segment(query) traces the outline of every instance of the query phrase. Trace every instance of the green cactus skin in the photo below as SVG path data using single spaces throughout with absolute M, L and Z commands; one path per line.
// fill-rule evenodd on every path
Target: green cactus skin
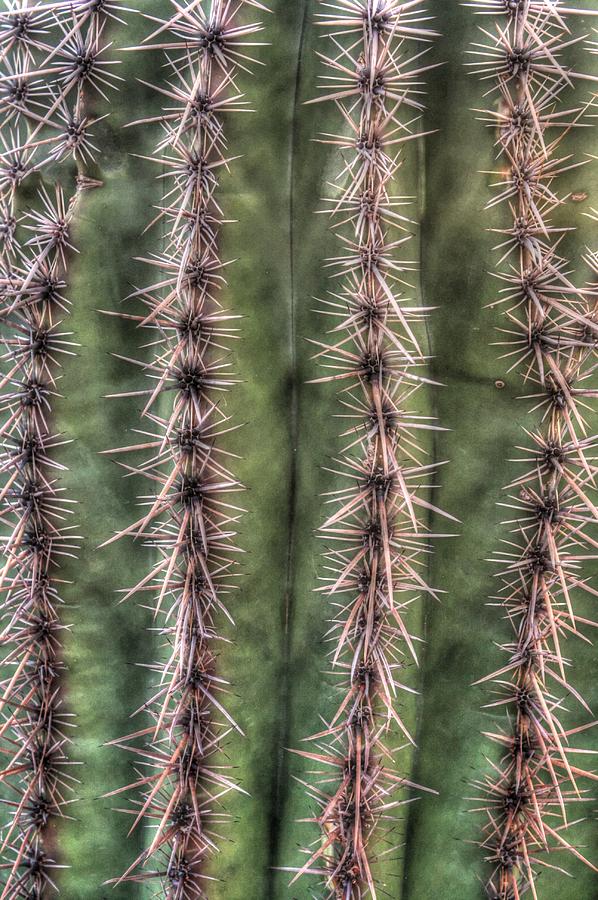
M 230 445 L 244 455 L 236 473 L 248 489 L 240 543 L 247 552 L 242 602 L 237 603 L 234 643 L 221 660 L 235 689 L 228 708 L 248 735 L 229 744 L 240 783 L 252 796 L 232 798 L 228 808 L 235 818 L 214 867 L 213 897 L 222 900 L 311 900 L 310 885 L 287 887 L 290 876 L 270 867 L 287 865 L 314 832 L 294 820 L 313 813 L 302 788 L 290 779 L 302 768 L 282 751 L 315 731 L 332 698 L 324 680 L 326 608 L 315 588 L 322 547 L 312 534 L 321 522 L 321 493 L 331 487 L 321 464 L 335 449 L 334 390 L 304 384 L 316 374 L 305 338 L 319 335 L 323 326 L 311 298 L 322 295 L 328 284 L 319 262 L 334 252 L 325 217 L 313 215 L 333 161 L 327 149 L 310 141 L 329 126 L 335 112 L 301 105 L 316 94 L 318 36 L 313 25 L 316 2 L 276 0 L 268 24 L 267 72 L 247 85 L 254 114 L 232 124 L 230 140 L 244 152 L 221 195 L 228 215 L 240 221 L 226 235 L 225 255 L 241 257 L 230 273 L 230 295 L 246 318 L 236 356 L 243 381 L 230 401 L 231 414 L 247 424 Z M 422 693 L 410 711 L 410 724 L 417 727 L 418 754 L 405 753 L 396 765 L 441 793 L 405 810 L 402 859 L 393 861 L 389 894 L 398 900 L 479 900 L 484 869 L 476 846 L 481 822 L 468 811 L 469 782 L 484 768 L 486 718 L 479 709 L 486 695 L 469 686 L 501 663 L 495 642 L 507 633 L 496 610 L 485 606 L 493 578 L 488 559 L 503 534 L 496 502 L 513 469 L 508 461 L 526 418 L 515 377 L 506 378 L 494 347 L 497 312 L 482 308 L 493 297 L 493 236 L 484 231 L 500 220 L 482 210 L 488 198 L 487 180 L 478 170 L 493 168 L 492 141 L 471 110 L 480 106 L 480 84 L 463 70 L 464 49 L 477 37 L 475 16 L 455 0 L 430 0 L 429 7 L 441 35 L 432 56 L 446 65 L 428 76 L 426 127 L 438 131 L 418 147 L 418 166 L 412 170 L 422 217 L 420 301 L 439 306 L 431 319 L 432 372 L 445 386 L 434 393 L 430 408 L 451 431 L 436 438 L 436 457 L 451 460 L 437 503 L 461 519 L 460 538 L 439 547 L 430 563 L 430 581 L 447 591 L 442 604 L 422 603 L 427 648 L 420 672 L 412 674 Z M 138 412 L 134 402 L 117 405 L 100 398 L 129 384 L 130 368 L 108 357 L 109 352 L 127 353 L 137 342 L 135 331 L 95 312 L 98 307 L 116 310 L 132 284 L 142 284 L 142 267 L 131 261 L 150 241 L 139 236 L 156 196 L 152 167 L 126 154 L 149 151 L 151 140 L 119 126 L 145 113 L 156 99 L 133 78 L 155 79 L 151 60 L 126 54 L 118 72 L 126 79 L 102 131 L 101 189 L 86 196 L 75 239 L 82 252 L 73 265 L 73 328 L 82 347 L 62 382 L 57 426 L 76 439 L 64 455 L 71 471 L 64 483 L 81 504 L 78 516 L 86 542 L 72 571 L 79 583 L 68 590 L 74 628 L 68 640 L 69 698 L 79 723 L 73 756 L 85 762 L 77 823 L 64 823 L 61 838 L 71 868 L 60 877 L 63 896 L 80 900 L 138 900 L 143 894 L 135 886 L 102 888 L 101 883 L 126 867 L 138 848 L 135 837 L 125 840 L 126 823 L 100 795 L 126 782 L 131 768 L 122 754 L 101 744 L 126 732 L 129 713 L 144 701 L 146 680 L 134 664 L 150 658 L 146 611 L 118 605 L 115 591 L 143 572 L 145 561 L 122 545 L 96 552 L 95 545 L 134 516 L 135 488 L 99 450 L 124 443 Z M 581 214 L 598 205 L 596 164 L 572 175 L 566 185 L 589 198 L 567 206 L 566 217 L 580 229 L 566 242 L 569 258 L 578 259 L 580 246 L 596 245 L 596 226 Z M 548 873 L 540 881 L 541 900 L 586 900 L 598 891 L 595 875 L 573 861 L 574 880 Z M 575 647 L 575 685 L 595 709 L 598 705 L 593 647 Z M 127 29 L 112 29 L 116 48 L 136 43 L 146 29 L 138 17 L 126 13 Z M 590 858 L 598 859 L 595 821 L 583 826 Z M 591 133 L 580 129 L 569 142 L 581 154 L 591 149 Z M 577 65 L 588 72 L 592 62 L 580 49 Z M 163 0 L 139 6 L 163 14 Z M 598 11 L 597 0 L 585 0 L 585 7 Z

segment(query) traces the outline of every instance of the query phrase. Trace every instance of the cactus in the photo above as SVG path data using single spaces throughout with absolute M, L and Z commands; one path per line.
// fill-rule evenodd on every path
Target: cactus
M 421 572 L 430 540 L 444 535 L 432 534 L 425 517 L 428 512 L 446 516 L 426 498 L 438 464 L 429 462 L 419 436 L 439 429 L 432 417 L 419 414 L 416 392 L 432 382 L 422 372 L 427 359 L 420 345 L 427 308 L 415 306 L 403 287 L 415 263 L 402 260 L 403 244 L 410 239 L 406 197 L 397 195 L 403 146 L 422 137 L 417 125 L 421 105 L 419 83 L 429 66 L 405 46 L 411 41 L 427 42 L 436 35 L 428 28 L 421 4 L 388 4 L 383 10 L 369 3 L 347 11 L 340 6 L 320 14 L 320 24 L 334 30 L 332 56 L 319 54 L 327 67 L 322 86 L 326 100 L 335 102 L 345 126 L 342 133 L 323 137 L 342 153 L 342 167 L 326 200 L 341 252 L 326 262 L 341 283 L 322 300 L 322 313 L 333 321 L 328 342 L 315 341 L 323 367 L 331 372 L 316 381 L 340 384 L 345 446 L 331 471 L 341 483 L 326 500 L 334 509 L 320 528 L 327 543 L 322 590 L 333 608 L 327 639 L 332 642 L 331 665 L 341 684 L 338 708 L 322 730 L 311 737 L 314 749 L 297 751 L 318 768 L 306 786 L 317 807 L 316 821 L 324 834 L 295 877 L 307 873 L 322 876 L 325 897 L 376 896 L 375 869 L 383 855 L 394 852 L 393 822 L 410 789 L 424 790 L 395 769 L 390 738 L 415 742 L 398 709 L 398 694 L 411 689 L 401 681 L 405 656 L 419 661 L 408 614 L 417 596 L 439 597 Z
M 595 46 L 596 0 L 467 0 L 240 0 L 5 2 L 0 78 L 3 301 L 3 687 L 0 701 L 2 896 L 148 898 L 460 897 L 590 898 L 598 885 L 592 758 L 596 701 L 591 621 L 595 619 L 593 342 L 596 277 Z M 38 768 L 53 803 L 35 814 L 19 802 L 37 788 L 35 764 L 21 741 L 25 732 L 53 744 L 53 759 Z M 43 430 L 42 495 L 28 492 L 32 473 L 13 452 L 19 428 Z M 531 261 L 555 264 L 537 304 L 517 303 L 518 277 Z M 56 529 L 51 554 L 25 553 L 20 528 Z M 37 562 L 53 573 L 31 612 L 19 607 Z M 543 199 L 515 187 L 514 172 L 531 153 Z M 47 266 L 61 283 L 52 307 L 31 290 Z M 562 405 L 546 389 L 566 371 L 568 398 Z M 44 663 L 49 674 L 30 705 L 31 672 Z M 557 470 L 543 449 L 559 442 L 569 444 Z M 543 606 L 521 603 L 538 573 Z M 35 404 L 22 404 L 22 387 L 35 382 Z M 76 499 L 76 529 L 65 517 Z
M 594 776 L 577 759 L 576 735 L 592 727 L 591 710 L 566 670 L 573 660 L 564 649 L 567 640 L 597 623 L 573 611 L 580 590 L 595 595 L 583 567 L 596 558 L 591 531 L 596 515 L 591 457 L 597 440 L 585 416 L 596 393 L 592 384 L 593 360 L 598 325 L 595 320 L 596 288 L 578 288 L 570 281 L 570 263 L 559 246 L 568 229 L 554 223 L 554 213 L 564 200 L 554 187 L 556 178 L 580 166 L 561 147 L 571 129 L 582 124 L 591 102 L 563 110 L 565 88 L 584 76 L 562 61 L 563 50 L 584 37 L 571 37 L 565 14 L 524 3 L 508 9 L 489 40 L 475 47 L 474 71 L 493 81 L 500 105 L 484 114 L 498 136 L 499 159 L 507 168 L 506 178 L 501 171 L 489 206 L 509 205 L 512 220 L 506 227 L 493 229 L 499 236 L 499 293 L 495 305 L 505 305 L 506 326 L 499 329 L 510 371 L 521 372 L 532 412 L 541 411 L 540 423 L 526 433 L 518 461 L 524 468 L 507 486 L 508 536 L 495 558 L 501 584 L 493 602 L 504 608 L 515 635 L 503 645 L 508 661 L 479 682 L 492 682 L 495 698 L 487 706 L 508 711 L 508 718 L 487 735 L 500 746 L 503 755 L 497 767 L 478 784 L 487 816 L 482 847 L 493 869 L 487 884 L 488 896 L 502 900 L 535 890 L 539 867 L 551 865 L 549 852 L 564 849 L 598 872 L 567 833 L 575 822 L 572 804 L 586 801 L 588 792 L 577 784 Z M 574 698 L 591 717 L 587 725 L 568 727 L 563 723 L 564 696 Z
M 183 16 L 175 3 L 171 19 L 154 21 L 151 35 L 135 50 L 163 50 L 171 76 L 162 92 L 170 104 L 158 118 L 162 128 L 156 159 L 168 181 L 155 222 L 164 223 L 164 251 L 143 261 L 159 273 L 150 285 L 131 294 L 144 305 L 141 314 L 122 313 L 150 331 L 155 354 L 150 362 L 130 360 L 143 368 L 151 380 L 148 388 L 123 395 L 143 397 L 142 417 L 153 431 L 125 450 L 145 456 L 142 462 L 124 468 L 155 483 L 151 496 L 140 499 L 150 509 L 109 541 L 129 534 L 156 549 L 153 568 L 123 597 L 156 595 L 153 617 L 166 648 L 163 661 L 149 667 L 159 673 L 151 698 L 142 708 L 150 711 L 150 722 L 115 743 L 137 756 L 140 769 L 135 783 L 111 794 L 137 789 L 140 794 L 127 810 L 136 826 L 145 821 L 157 824 L 151 841 L 118 882 L 144 883 L 156 878 L 165 897 L 205 897 L 206 862 L 215 849 L 218 833 L 228 817 L 221 809 L 225 796 L 237 788 L 223 761 L 223 744 L 231 728 L 243 733 L 226 708 L 228 685 L 217 664 L 222 620 L 234 621 L 225 604 L 237 585 L 236 527 L 241 511 L 233 496 L 242 489 L 231 469 L 231 456 L 221 441 L 234 427 L 219 397 L 235 383 L 227 357 L 236 333 L 236 318 L 221 301 L 229 261 L 222 257 L 219 234 L 225 221 L 218 194 L 221 173 L 234 159 L 228 147 L 226 118 L 246 107 L 237 80 L 253 61 L 247 51 L 261 25 L 242 21 L 243 4 L 216 3 L 208 11 L 190 7 Z M 257 0 L 248 0 L 247 6 L 266 10 Z
M 42 897 L 55 887 L 56 871 L 62 867 L 55 837 L 57 820 L 66 816 L 77 783 L 69 756 L 71 717 L 64 704 L 63 634 L 68 625 L 61 610 L 64 560 L 76 550 L 78 540 L 67 520 L 74 500 L 65 498 L 57 480 L 63 466 L 57 457 L 57 448 L 66 443 L 56 428 L 54 411 L 59 373 L 73 345 L 63 324 L 69 310 L 67 295 L 73 226 L 84 192 L 97 184 L 89 173 L 97 149 L 93 141 L 93 95 L 114 86 L 113 62 L 105 60 L 104 28 L 112 7 L 85 3 L 71 11 L 61 4 L 45 4 L 40 10 L 16 3 L 2 16 L 2 165 L 0 179 L 2 218 L 2 320 L 5 347 L 2 386 L 2 469 L 6 477 L 0 499 L 4 524 L 2 582 L 2 772 L 7 818 L 2 840 L 2 898 Z M 39 182 L 30 206 L 21 209 L 22 193 L 40 171 L 70 158 L 75 161 L 77 176 L 51 190 Z

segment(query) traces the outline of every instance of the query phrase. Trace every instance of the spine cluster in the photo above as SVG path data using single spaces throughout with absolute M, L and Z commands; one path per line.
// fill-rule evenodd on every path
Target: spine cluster
M 561 868 L 564 849 L 590 865 L 569 837 L 572 805 L 587 801 L 583 780 L 594 776 L 579 766 L 574 736 L 592 725 L 568 728 L 563 724 L 565 700 L 591 712 L 569 678 L 573 640 L 595 623 L 576 614 L 576 595 L 597 595 L 583 567 L 596 557 L 596 434 L 589 433 L 588 414 L 596 411 L 597 287 L 577 288 L 569 279 L 570 266 L 562 251 L 566 229 L 553 224 L 553 215 L 568 198 L 557 191 L 557 177 L 579 165 L 561 146 L 572 128 L 582 123 L 589 103 L 567 108 L 564 98 L 577 80 L 590 78 L 566 66 L 567 49 L 587 36 L 573 37 L 569 27 L 575 11 L 551 2 L 479 2 L 468 4 L 496 20 L 482 30 L 485 40 L 474 47 L 472 67 L 483 78 L 493 108 L 483 116 L 495 133 L 500 166 L 489 207 L 501 204 L 512 218 L 499 233 L 498 302 L 505 311 L 506 323 L 502 329 L 505 357 L 523 379 L 527 399 L 537 424 L 528 431 L 519 461 L 524 470 L 508 485 L 509 536 L 496 558 L 500 588 L 493 600 L 505 613 L 512 627 L 512 638 L 501 646 L 506 656 L 504 665 L 481 681 L 491 684 L 494 698 L 488 706 L 506 715 L 487 736 L 499 745 L 502 755 L 492 774 L 479 783 L 486 820 L 481 847 L 492 870 L 486 885 L 489 898 L 514 900 L 529 890 L 537 898 L 536 878 L 540 867 Z M 597 271 L 595 255 L 586 260 Z
M 134 822 L 151 826 L 149 844 L 119 881 L 155 884 L 156 895 L 175 900 L 205 897 L 210 880 L 206 864 L 216 849 L 220 827 L 227 818 L 223 798 L 236 787 L 221 749 L 229 732 L 238 727 L 226 709 L 227 683 L 219 672 L 218 648 L 225 639 L 222 629 L 232 621 L 226 606 L 230 592 L 235 588 L 239 553 L 235 540 L 240 510 L 232 498 L 242 488 L 231 470 L 222 439 L 232 428 L 222 397 L 235 381 L 230 371 L 229 346 L 236 335 L 235 316 L 222 305 L 227 261 L 222 258 L 219 241 L 224 219 L 218 194 L 221 177 L 230 164 L 225 125 L 230 113 L 247 108 L 236 82 L 253 61 L 248 53 L 261 26 L 250 21 L 251 8 L 266 9 L 254 0 L 217 0 L 181 4 L 172 0 L 172 18 L 153 21 L 155 29 L 142 45 L 132 50 L 162 50 L 167 79 L 156 89 L 164 100 L 163 112 L 151 121 L 162 126 L 155 161 L 161 169 L 160 183 L 166 185 L 157 220 L 163 225 L 164 248 L 144 261 L 157 273 L 153 282 L 132 296 L 144 306 L 139 314 L 125 315 L 149 331 L 153 356 L 149 361 L 130 360 L 143 368 L 150 385 L 128 395 L 144 397 L 143 418 L 147 441 L 124 449 L 142 456 L 142 462 L 124 468 L 147 479 L 150 493 L 140 498 L 147 510 L 122 533 L 140 540 L 152 550 L 153 567 L 124 597 L 153 598 L 154 627 L 161 637 L 164 658 L 148 667 L 157 677 L 155 690 L 143 709 L 149 723 L 115 742 L 133 754 L 139 778 L 121 790 L 133 795 L 127 810 Z
M 68 756 L 69 717 L 62 699 L 62 635 L 66 627 L 61 614 L 62 566 L 78 544 L 67 519 L 71 502 L 62 496 L 56 450 L 65 440 L 54 431 L 53 410 L 61 364 L 73 346 L 62 324 L 70 309 L 66 291 L 73 221 L 81 191 L 95 183 L 84 175 L 95 151 L 89 129 L 94 124 L 85 108 L 94 94 L 113 84 L 109 63 L 103 60 L 105 25 L 117 4 L 108 2 L 40 3 L 17 0 L 0 13 L 0 317 L 3 350 L 0 376 L 1 450 L 0 520 L 2 524 L 0 583 L 0 648 L 2 672 L 0 702 L 0 784 L 6 813 L 0 841 L 1 900 L 44 898 L 54 892 L 54 870 L 59 867 L 56 824 L 64 815 L 76 783 Z M 47 166 L 71 159 L 78 176 L 71 195 L 59 183 L 49 191 L 39 175 Z M 32 208 L 21 210 L 23 187 L 38 190 Z
M 409 610 L 417 597 L 438 595 L 425 581 L 425 564 L 431 541 L 430 512 L 445 516 L 427 499 L 436 466 L 426 458 L 426 436 L 437 427 L 431 418 L 418 414 L 414 395 L 430 381 L 424 376 L 427 361 L 421 343 L 426 311 L 409 298 L 408 274 L 416 265 L 402 258 L 403 245 L 410 241 L 412 224 L 402 211 L 410 200 L 395 193 L 405 145 L 420 137 L 422 76 L 429 67 L 423 58 L 432 37 L 422 2 L 357 1 L 348 3 L 324 3 L 318 24 L 330 30 L 331 55 L 318 54 L 327 69 L 322 77 L 323 100 L 335 104 L 343 124 L 342 134 L 322 136 L 337 149 L 343 165 L 325 202 L 339 246 L 339 255 L 326 262 L 337 282 L 321 306 L 331 326 L 329 341 L 318 345 L 317 357 L 329 372 L 317 381 L 337 383 L 346 429 L 342 435 L 346 442 L 333 472 L 341 486 L 327 499 L 333 510 L 320 529 L 327 546 L 323 590 L 332 608 L 330 631 L 332 672 L 338 676 L 339 705 L 324 729 L 310 738 L 314 748 L 298 754 L 317 765 L 306 788 L 319 809 L 313 821 L 322 829 L 315 848 L 305 850 L 309 860 L 295 872 L 321 876 L 325 896 L 345 900 L 377 895 L 376 865 L 380 855 L 392 853 L 395 816 L 410 789 L 420 789 L 396 771 L 388 738 L 414 743 L 397 707 L 405 689 L 400 675 L 410 660 L 417 662 L 417 639 L 409 624 Z

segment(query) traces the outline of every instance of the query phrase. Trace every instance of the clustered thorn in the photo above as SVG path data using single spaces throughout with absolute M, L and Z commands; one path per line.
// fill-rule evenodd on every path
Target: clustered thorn
M 347 441 L 333 472 L 344 484 L 327 499 L 334 509 L 320 529 L 327 546 L 322 590 L 334 609 L 328 634 L 333 673 L 338 677 L 339 705 L 321 732 L 311 737 L 312 749 L 295 752 L 310 764 L 311 780 L 303 782 L 317 808 L 312 820 L 320 829 L 303 867 L 293 868 L 294 880 L 305 874 L 321 878 L 321 897 L 350 900 L 377 895 L 375 869 L 380 848 L 391 854 L 397 813 L 413 792 L 427 791 L 396 772 L 390 750 L 391 736 L 414 743 L 399 711 L 403 669 L 418 658 L 407 612 L 418 596 L 439 596 L 426 582 L 426 560 L 432 538 L 428 512 L 446 516 L 429 501 L 429 480 L 436 467 L 427 463 L 422 438 L 438 427 L 433 419 L 413 413 L 412 395 L 430 382 L 422 373 L 427 362 L 422 349 L 426 311 L 408 300 L 406 273 L 416 270 L 416 264 L 400 257 L 402 245 L 410 239 L 410 221 L 400 212 L 410 199 L 395 194 L 405 144 L 421 135 L 417 124 L 422 108 L 421 76 L 429 69 L 420 46 L 436 36 L 425 25 L 428 19 L 422 2 L 359 0 L 323 4 L 318 23 L 331 31 L 332 56 L 319 54 L 327 69 L 322 78 L 323 100 L 335 104 L 345 125 L 344 134 L 323 136 L 322 141 L 335 146 L 343 167 L 325 200 L 342 254 L 326 262 L 339 282 L 323 302 L 323 314 L 334 319 L 330 341 L 318 344 L 317 357 L 330 372 L 315 381 L 337 383 L 348 426 L 343 436 Z
M 181 4 L 172 0 L 172 17 L 161 21 L 149 16 L 155 30 L 136 51 L 163 52 L 168 78 L 155 89 L 165 98 L 163 114 L 150 121 L 160 125 L 158 150 L 153 158 L 168 183 L 158 218 L 166 233 L 164 250 L 142 261 L 160 271 L 156 281 L 130 296 L 143 307 L 140 313 L 123 316 L 151 332 L 152 361 L 129 360 L 143 367 L 149 378 L 149 388 L 131 394 L 146 396 L 142 415 L 152 432 L 146 442 L 110 452 L 142 454 L 143 461 L 125 467 L 151 483 L 152 495 L 142 497 L 143 516 L 111 540 L 127 535 L 152 548 L 153 569 L 124 595 L 146 600 L 148 590 L 154 594 L 154 623 L 166 648 L 165 659 L 150 666 L 158 682 L 142 712 L 149 718 L 148 726 L 113 742 L 136 756 L 138 779 L 112 793 L 131 795 L 126 812 L 132 814 L 135 826 L 151 827 L 151 841 L 117 882 L 152 883 L 154 895 L 174 900 L 205 898 L 210 879 L 206 872 L 227 818 L 225 796 L 238 789 L 222 749 L 230 729 L 241 730 L 226 709 L 227 683 L 220 674 L 216 648 L 231 617 L 226 608 L 231 592 L 237 589 L 238 551 L 235 529 L 242 510 L 227 498 L 243 488 L 227 465 L 227 451 L 220 446 L 222 436 L 233 428 L 218 395 L 235 384 L 226 347 L 235 336 L 234 316 L 222 304 L 226 263 L 221 257 L 220 175 L 230 163 L 227 145 L 226 114 L 247 108 L 236 82 L 251 65 L 250 50 L 262 25 L 247 22 L 249 7 L 266 10 L 254 0 L 214 0 Z
M 485 889 L 489 898 L 509 900 L 528 892 L 538 897 L 538 875 L 544 866 L 561 871 L 564 850 L 595 869 L 575 845 L 571 805 L 589 800 L 583 781 L 596 776 L 576 764 L 572 736 L 592 727 L 592 722 L 570 730 L 563 722 L 565 698 L 590 711 L 568 676 L 571 652 L 563 656 L 565 642 L 596 623 L 576 615 L 576 594 L 597 595 L 583 571 L 584 563 L 597 559 L 595 530 L 597 521 L 595 452 L 598 436 L 590 434 L 586 414 L 597 394 L 595 383 L 598 285 L 577 288 L 569 279 L 570 266 L 559 247 L 566 228 L 555 228 L 550 215 L 568 199 L 557 193 L 557 177 L 581 164 L 559 150 L 572 128 L 583 123 L 593 99 L 563 111 L 560 104 L 578 79 L 592 80 L 566 65 L 567 50 L 586 38 L 573 36 L 570 25 L 576 10 L 543 0 L 472 0 L 467 5 L 496 19 L 496 29 L 483 28 L 484 42 L 474 46 L 472 68 L 483 79 L 487 95 L 498 102 L 482 115 L 495 134 L 501 167 L 488 208 L 501 204 L 509 208 L 513 225 L 499 232 L 509 237 L 495 248 L 501 255 L 496 275 L 502 285 L 498 300 L 506 309 L 505 358 L 531 388 L 525 395 L 539 421 L 527 434 L 529 445 L 520 448 L 525 471 L 508 486 L 509 534 L 504 550 L 495 555 L 501 587 L 493 601 L 505 610 L 515 638 L 501 647 L 508 657 L 505 665 L 480 681 L 491 684 L 497 698 L 487 705 L 506 714 L 503 722 L 487 735 L 501 747 L 501 758 L 491 773 L 476 783 L 486 820 L 481 846 L 489 871 Z M 586 260 L 598 274 L 595 253 Z
M 95 91 L 113 85 L 112 62 L 104 61 L 106 21 L 118 7 L 112 0 L 103 4 L 10 0 L 0 14 L 0 316 L 2 343 L 0 383 L 0 509 L 1 533 L 0 608 L 1 687 L 0 712 L 0 785 L 5 812 L 0 837 L 0 900 L 45 898 L 56 893 L 56 869 L 64 867 L 56 826 L 66 815 L 77 785 L 69 755 L 69 730 L 73 725 L 63 697 L 63 639 L 66 626 L 62 621 L 61 567 L 76 552 L 79 539 L 67 523 L 73 502 L 64 497 L 58 475 L 64 468 L 56 458 L 57 449 L 67 441 L 56 434 L 53 414 L 60 368 L 75 346 L 62 325 L 70 304 L 64 295 L 72 246 L 70 237 L 80 194 L 78 183 L 69 197 L 61 183 L 50 189 L 43 182 L 44 169 L 71 156 L 81 176 L 95 153 L 88 128 L 94 123 L 87 111 Z M 24 210 L 21 188 L 28 181 L 38 182 L 33 208 Z

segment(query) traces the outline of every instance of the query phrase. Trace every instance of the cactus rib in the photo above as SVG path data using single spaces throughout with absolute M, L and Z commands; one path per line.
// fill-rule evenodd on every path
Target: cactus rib
M 147 576 L 125 593 L 125 598 L 154 596 L 153 616 L 166 650 L 164 660 L 148 667 L 158 677 L 154 692 L 142 710 L 150 716 L 149 725 L 113 742 L 134 755 L 138 778 L 114 793 L 135 793 L 126 811 L 133 817 L 133 829 L 142 822 L 153 826 L 150 843 L 117 882 L 154 883 L 159 895 L 176 900 L 204 897 L 211 878 L 206 866 L 217 845 L 219 829 L 228 817 L 222 803 L 229 791 L 240 790 L 223 759 L 222 747 L 231 729 L 241 730 L 226 709 L 227 683 L 218 671 L 218 645 L 223 641 L 222 622 L 233 622 L 225 603 L 236 586 L 239 550 L 234 539 L 241 510 L 230 497 L 243 488 L 229 467 L 231 455 L 223 445 L 227 432 L 235 428 L 224 408 L 221 394 L 235 384 L 228 357 L 230 343 L 237 337 L 236 316 L 224 307 L 221 299 L 228 262 L 220 254 L 220 232 L 225 221 L 218 194 L 221 175 L 231 164 L 225 125 L 227 115 L 247 108 L 237 83 L 240 74 L 251 70 L 253 39 L 262 26 L 246 19 L 248 9 L 267 9 L 255 0 L 179 4 L 173 1 L 172 17 L 152 20 L 153 32 L 134 52 L 162 50 L 165 58 L 167 84 L 155 87 L 166 99 L 162 114 L 155 119 L 162 128 L 155 161 L 162 169 L 167 188 L 156 219 L 164 226 L 165 249 L 143 260 L 159 273 L 153 283 L 131 295 L 145 307 L 139 315 L 125 315 L 152 334 L 152 361 L 129 360 L 143 369 L 152 382 L 149 388 L 124 394 L 144 398 L 143 419 L 152 432 L 145 440 L 114 452 L 145 453 L 144 461 L 124 468 L 149 480 L 151 494 L 140 499 L 147 509 L 137 521 L 110 540 L 127 535 L 141 540 L 155 551 L 156 561 Z
M 500 646 L 507 656 L 505 664 L 480 682 L 491 683 L 495 697 L 487 707 L 507 711 L 509 719 L 486 734 L 503 753 L 492 773 L 477 783 L 486 819 L 481 847 L 492 871 L 486 883 L 486 895 L 497 900 L 514 900 L 527 891 L 538 898 L 537 875 L 542 866 L 555 867 L 549 856 L 564 849 L 597 871 L 568 835 L 571 805 L 587 802 L 587 791 L 577 783 L 596 776 L 575 763 L 574 736 L 593 726 L 566 727 L 562 720 L 564 693 L 590 711 L 566 672 L 571 661 L 564 656 L 564 641 L 597 624 L 575 613 L 575 593 L 597 594 L 582 571 L 584 563 L 597 558 L 592 530 L 597 520 L 594 452 L 598 438 L 589 432 L 585 412 L 597 393 L 594 381 L 596 345 L 596 285 L 578 289 L 571 281 L 562 248 L 567 228 L 555 225 L 553 213 L 568 199 L 555 192 L 555 179 L 580 165 L 561 147 L 571 129 L 581 124 L 592 100 L 566 109 L 560 108 L 567 90 L 577 81 L 592 79 L 565 64 L 566 51 L 587 36 L 573 36 L 568 25 L 576 10 L 545 2 L 492 3 L 480 1 L 467 3 L 479 12 L 496 17 L 495 28 L 482 26 L 483 42 L 474 46 L 472 68 L 483 80 L 487 97 L 499 103 L 481 115 L 497 135 L 496 145 L 502 171 L 492 173 L 494 194 L 487 207 L 508 206 L 513 222 L 497 230 L 500 259 L 496 275 L 501 285 L 497 301 L 506 311 L 500 340 L 511 371 L 519 372 L 526 387 L 525 398 L 541 420 L 519 449 L 524 470 L 507 487 L 509 537 L 495 557 L 500 587 L 492 602 L 503 608 L 513 629 L 513 638 Z M 591 254 L 587 261 L 597 271 Z
M 312 821 L 322 829 L 315 848 L 306 849 L 307 863 L 289 871 L 320 876 L 325 897 L 349 899 L 377 895 L 376 864 L 394 849 L 392 832 L 397 810 L 406 802 L 401 792 L 428 790 L 396 772 L 388 742 L 390 734 L 415 743 L 397 708 L 397 697 L 408 688 L 399 677 L 408 659 L 417 662 L 417 637 L 412 634 L 407 614 L 418 596 L 438 598 L 422 571 L 431 540 L 445 535 L 431 534 L 427 518 L 430 511 L 452 519 L 426 499 L 437 464 L 426 461 L 425 436 L 439 428 L 433 418 L 419 414 L 414 395 L 433 383 L 425 376 L 426 357 L 420 345 L 427 311 L 408 299 L 408 275 L 417 265 L 401 257 L 412 223 L 404 210 L 411 198 L 395 194 L 405 144 L 420 139 L 421 81 L 431 67 L 424 58 L 433 34 L 422 2 L 354 0 L 342 3 L 324 3 L 317 23 L 329 31 L 329 53 L 318 53 L 325 67 L 319 100 L 334 103 L 345 126 L 342 133 L 321 136 L 341 154 L 344 164 L 324 201 L 341 251 L 325 263 L 339 283 L 321 303 L 321 311 L 332 324 L 328 342 L 312 342 L 317 348 L 316 357 L 329 372 L 314 381 L 338 384 L 345 422 L 344 446 L 332 472 L 341 485 L 326 500 L 334 509 L 321 527 L 321 536 L 331 547 L 326 552 L 323 591 L 333 608 L 330 631 L 332 671 L 338 677 L 341 701 L 325 728 L 310 737 L 314 749 L 293 752 L 316 765 L 315 779 L 304 784 L 319 810 Z M 423 49 L 409 50 L 416 41 Z
M 86 175 L 96 151 L 90 129 L 94 122 L 88 108 L 96 90 L 102 93 L 117 80 L 104 58 L 106 23 L 117 7 L 116 3 L 29 3 L 18 0 L 0 14 L 0 96 L 2 153 L 0 163 L 0 202 L 2 221 L 0 318 L 4 345 L 0 408 L 3 412 L 1 467 L 4 478 L 0 499 L 3 523 L 1 589 L 3 668 L 0 738 L 1 765 L 0 780 L 7 790 L 3 802 L 9 810 L 1 841 L 2 898 L 44 898 L 55 891 L 55 872 L 60 867 L 55 825 L 65 815 L 77 782 L 70 772 L 68 729 L 73 726 L 63 700 L 64 663 L 61 645 L 66 625 L 61 611 L 62 565 L 77 547 L 78 537 L 65 522 L 73 501 L 62 496 L 58 475 L 64 468 L 56 458 L 56 450 L 67 441 L 54 432 L 53 413 L 61 364 L 75 346 L 61 325 L 70 308 L 65 294 L 72 243 L 72 230 L 82 191 L 96 183 Z M 38 184 L 36 206 L 24 213 L 20 212 L 21 188 L 46 168 L 72 158 L 78 171 L 76 187 L 69 199 L 60 183 L 52 192 Z

